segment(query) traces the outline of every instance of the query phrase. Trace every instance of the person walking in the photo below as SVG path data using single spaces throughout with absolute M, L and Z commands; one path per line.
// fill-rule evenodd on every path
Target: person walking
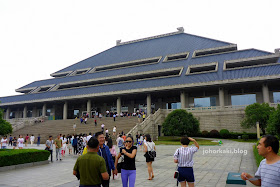
M 62 146 L 61 153 L 62 157 L 64 157 L 66 152 L 67 146 L 67 139 L 64 134 L 62 137 Z
M 101 130 L 103 134 L 104 132 L 104 128 L 105 126 L 102 122 L 101 126 Z
M 99 142 L 99 148 L 98 155 L 104 158 L 106 165 L 107 171 L 109 175 L 109 180 L 102 180 L 102 186 L 105 187 L 109 187 L 109 185 L 111 173 L 112 170 L 114 174 L 117 174 L 117 170 L 114 164 L 114 162 L 111 155 L 109 147 L 105 145 L 105 137 L 103 133 L 101 132 L 99 132 L 95 134 L 95 136 Z
M 13 138 L 10 134 L 9 140 L 9 144 L 7 144 L 13 146 L 12 141 L 13 143 Z
M 28 133 L 25 138 L 25 146 L 26 148 L 29 140 L 29 138 Z
M 37 141 L 37 146 L 40 146 L 40 138 L 41 140 L 40 134 L 38 134 Z
M 151 136 L 148 134 L 146 134 L 145 139 L 146 139 L 146 143 L 144 145 L 144 149 L 146 160 L 148 171 L 149 176 L 148 180 L 152 180 L 154 177 L 154 176 L 152 165 L 153 160 L 154 162 L 154 157 L 152 157 L 150 153 L 152 152 L 150 151 L 156 151 L 155 143 L 151 140 Z
M 56 160 L 57 162 L 59 158 L 60 162 L 62 159 L 61 158 L 61 154 L 62 140 L 60 139 L 60 135 L 57 135 L 57 137 L 54 141 L 56 149 Z
M 118 148 L 119 148 L 118 151 L 120 152 L 122 151 L 120 151 L 123 146 L 124 148 L 124 138 L 123 140 L 121 133 L 118 138 L 116 140 Z
M 99 151 L 99 141 L 95 138 L 91 137 L 87 144 L 87 154 L 85 154 L 79 157 L 78 158 L 75 164 L 73 171 L 73 175 L 77 176 L 77 173 L 79 173 L 80 182 L 80 186 L 88 186 L 101 187 L 102 180 L 107 180 L 109 179 L 109 175 L 106 168 L 106 164 L 104 159 L 96 153 Z
M 17 140 L 15 136 L 12 140 L 13 149 L 15 149 L 17 146 Z
M 77 149 L 77 135 L 74 135 L 73 142 L 72 140 L 73 152 L 75 156 L 78 152 Z
M 113 144 L 113 142 L 111 138 L 108 138 L 108 142 L 107 145 L 109 148 L 110 152 L 112 156 L 113 161 L 115 161 L 116 153 L 117 155 L 115 147 Z M 114 178 L 114 172 L 113 174 L 113 180 Z
M 265 159 L 262 160 L 256 173 L 255 172 L 255 177 L 254 177 L 247 173 L 243 172 L 242 171 L 241 178 L 244 180 L 248 180 L 253 184 L 257 186 L 272 187 L 279 187 L 280 185 L 280 156 L 278 155 L 277 154 L 279 150 L 279 140 L 275 137 L 271 135 L 264 135 L 260 140 L 257 147 L 259 155 L 263 156 Z
M 73 129 L 75 133 L 76 128 L 76 124 L 74 122 Z
M 50 158 L 52 163 L 53 161 L 53 143 L 52 136 L 49 136 L 49 138 L 46 142 L 46 148 L 47 146 L 49 153 L 50 151 Z
M 19 149 L 23 149 L 24 139 L 22 135 L 20 135 L 17 141 L 18 143 L 18 147 Z
M 1 140 L 1 149 L 7 149 L 8 143 L 7 136 L 4 136 Z
M 32 134 L 30 138 L 31 147 L 32 146 L 33 146 L 35 139 L 34 135 Z
M 116 118 L 116 114 L 113 114 L 113 119 L 115 122 Z
M 187 182 L 189 187 L 194 187 L 195 178 L 194 177 L 193 168 L 194 160 L 193 162 L 193 157 L 194 153 L 198 151 L 199 147 L 199 145 L 196 141 L 195 139 L 188 137 L 182 137 L 181 140 L 182 147 L 177 149 L 175 152 L 174 157 L 174 162 L 178 164 L 178 168 L 179 176 L 177 179 L 179 183 L 180 181 L 181 187 L 186 187 L 186 182 Z M 195 147 L 188 147 L 190 141 L 193 141 L 195 145 Z
M 116 133 L 116 129 L 117 129 L 115 125 L 113 128 L 113 134 L 115 137 Z
M 133 187 L 135 186 L 136 174 L 136 170 L 135 159 L 137 151 L 137 147 L 135 146 L 133 146 L 133 138 L 130 136 L 129 135 L 126 139 L 125 146 L 124 148 L 121 148 L 121 152 L 118 155 L 115 161 L 115 167 L 117 167 L 118 162 L 119 158 L 123 155 L 124 157 L 124 161 L 122 165 L 121 171 L 121 175 L 123 187 L 128 187 L 128 183 L 129 185 L 129 187 Z

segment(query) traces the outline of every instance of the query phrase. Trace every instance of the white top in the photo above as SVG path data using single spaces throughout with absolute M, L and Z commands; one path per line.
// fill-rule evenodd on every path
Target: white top
M 30 141 L 34 141 L 35 139 L 34 135 L 33 137 L 32 135 L 30 138 Z
M 2 146 L 7 146 L 7 141 L 8 141 L 6 137 L 6 139 L 2 138 L 1 141 Z
M 109 132 L 108 128 L 106 131 L 105 129 L 105 133 L 109 133 Z
M 193 161 L 193 156 L 196 151 L 197 153 L 198 148 L 196 147 L 182 147 L 177 149 L 174 155 L 174 159 L 178 160 L 178 167 L 193 167 L 194 162 Z
M 116 132 L 116 127 L 113 127 L 113 132 Z
M 87 118 L 85 118 L 85 121 L 87 121 Z
M 93 135 L 88 135 L 87 138 L 87 143 L 89 141 L 92 136 Z
M 147 147 L 147 151 L 150 151 L 154 150 L 155 146 L 155 143 L 153 142 L 146 142 L 145 144 Z
M 143 136 L 140 136 L 139 141 L 143 141 Z
M 103 124 L 102 123 L 101 128 L 104 128 L 105 125 Z
M 18 141 L 18 147 L 23 147 L 24 139 L 22 138 L 18 138 L 17 143 Z

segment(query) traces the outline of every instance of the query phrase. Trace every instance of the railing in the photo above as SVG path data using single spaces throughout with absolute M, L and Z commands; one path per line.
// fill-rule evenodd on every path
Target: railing
M 20 118 L 6 119 L 7 122 L 11 123 L 13 130 L 14 131 L 16 131 L 25 127 L 26 126 L 31 126 L 35 124 L 37 122 L 41 121 L 45 121 L 46 118 L 42 116 L 40 117 L 36 117 L 24 118 Z

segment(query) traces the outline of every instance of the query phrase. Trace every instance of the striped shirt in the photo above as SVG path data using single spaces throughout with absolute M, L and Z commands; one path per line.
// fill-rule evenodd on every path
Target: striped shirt
M 280 187 L 280 161 L 277 162 L 273 164 L 268 164 L 266 163 L 266 159 L 263 159 L 261 162 L 257 171 L 255 174 L 255 177 L 261 179 L 261 186 L 264 187 Z
M 177 149 L 174 155 L 174 159 L 178 160 L 178 167 L 193 167 L 194 162 L 193 161 L 193 156 L 196 151 L 197 153 L 198 148 L 196 147 L 182 147 Z

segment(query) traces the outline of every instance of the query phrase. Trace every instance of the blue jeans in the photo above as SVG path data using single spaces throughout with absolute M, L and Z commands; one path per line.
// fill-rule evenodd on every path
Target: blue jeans
M 121 175 L 123 187 L 128 187 L 128 179 L 129 181 L 129 187 L 133 187 L 135 186 L 136 174 L 136 170 L 129 170 L 121 169 Z
M 7 149 L 7 147 L 6 146 L 2 146 L 2 149 Z

